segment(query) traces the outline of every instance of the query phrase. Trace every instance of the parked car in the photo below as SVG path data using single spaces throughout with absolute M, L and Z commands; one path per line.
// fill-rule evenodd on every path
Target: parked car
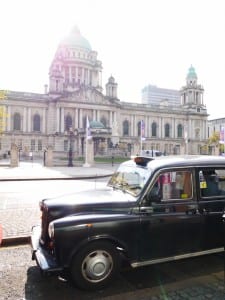
M 69 273 L 72 279 L 77 286 L 84 289 L 96 289 L 101 288 L 108 284 L 120 270 L 123 260 L 129 263 L 133 268 L 190 257 L 224 251 L 224 236 L 222 218 L 225 202 L 225 158 L 213 156 L 165 156 L 154 158 L 138 156 L 121 164 L 105 188 L 81 192 L 68 196 L 42 200 L 40 204 L 42 215 L 41 226 L 33 226 L 31 239 L 32 251 L 32 258 L 36 260 L 43 273 L 53 273 L 60 274 Z

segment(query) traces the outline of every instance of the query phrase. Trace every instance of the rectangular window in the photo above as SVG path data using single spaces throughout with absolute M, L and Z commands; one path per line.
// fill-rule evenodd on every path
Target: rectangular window
M 225 169 L 209 168 L 205 169 L 203 169 L 199 171 L 199 182 L 201 197 L 205 198 L 212 197 L 220 197 L 224 198 L 225 196 Z
M 162 201 L 183 200 L 187 200 L 192 198 L 193 192 L 192 174 L 190 171 L 186 171 L 174 170 L 175 171 L 170 171 L 162 173 L 161 173 L 156 182 L 153 188 L 157 188 L 160 196 L 160 200 Z
M 42 151 L 42 140 L 38 140 L 38 151 Z
M 35 140 L 33 138 L 31 141 L 31 151 L 35 151 Z
M 64 140 L 64 151 L 68 151 L 68 140 Z

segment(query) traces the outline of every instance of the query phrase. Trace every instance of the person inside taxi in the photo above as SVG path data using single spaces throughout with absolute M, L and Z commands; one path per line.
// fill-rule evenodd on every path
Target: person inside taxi
M 205 170 L 201 172 L 203 176 L 204 177 L 201 188 L 201 194 L 203 197 L 207 197 L 221 195 L 222 193 L 222 191 L 220 191 L 218 183 L 218 177 L 215 171 L 216 170 Z

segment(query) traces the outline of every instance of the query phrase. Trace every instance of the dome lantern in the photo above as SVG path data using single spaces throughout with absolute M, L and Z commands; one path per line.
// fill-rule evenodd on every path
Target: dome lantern
M 82 36 L 78 27 L 76 26 L 74 26 L 69 35 L 62 40 L 60 44 L 65 46 L 81 48 L 87 50 L 92 51 L 91 45 L 90 44 L 88 40 Z

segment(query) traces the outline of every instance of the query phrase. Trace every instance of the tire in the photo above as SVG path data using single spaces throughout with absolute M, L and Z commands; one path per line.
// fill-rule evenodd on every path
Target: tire
M 104 287 L 112 281 L 115 276 L 119 271 L 120 263 L 119 254 L 115 247 L 111 244 L 107 242 L 97 241 L 99 242 L 93 242 L 89 244 L 77 253 L 74 258 L 72 262 L 70 271 L 72 279 L 76 286 L 82 289 L 89 290 L 96 290 Z

